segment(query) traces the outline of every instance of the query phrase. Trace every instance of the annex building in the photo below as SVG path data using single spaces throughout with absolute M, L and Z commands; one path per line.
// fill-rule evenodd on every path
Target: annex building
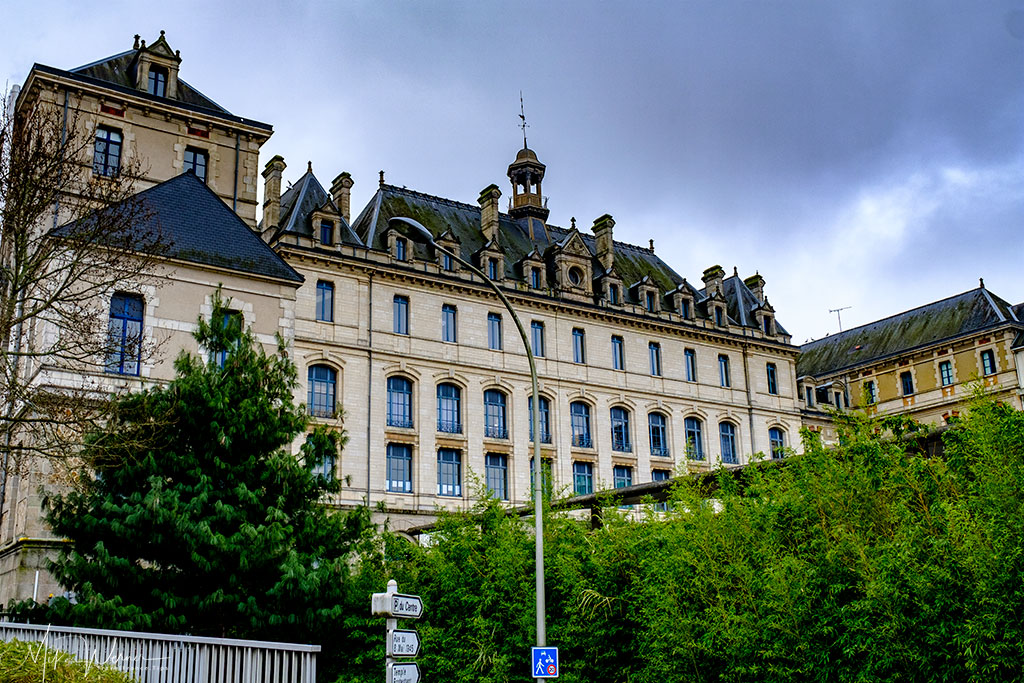
M 979 385 L 999 400 L 1024 410 L 1024 303 L 1012 305 L 986 288 L 981 280 L 978 288 L 805 344 L 801 348 L 797 367 L 799 391 L 803 399 L 805 424 L 820 431 L 827 442 L 835 439 L 828 410 L 846 410 L 856 406 L 873 415 L 903 414 L 927 424 L 942 425 L 958 417 L 961 403 Z

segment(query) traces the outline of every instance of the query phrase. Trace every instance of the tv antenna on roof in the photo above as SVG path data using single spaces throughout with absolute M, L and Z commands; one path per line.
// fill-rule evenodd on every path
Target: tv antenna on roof
M 527 143 L 526 128 L 530 126 L 526 122 L 523 99 L 522 91 L 520 91 L 521 112 L 519 116 L 521 120 L 521 124 L 518 126 L 523 130 L 524 144 L 524 149 L 527 148 Z
M 829 313 L 836 313 L 838 321 L 839 327 L 839 332 L 842 332 L 841 316 L 840 311 L 845 310 L 852 308 L 852 306 L 845 306 L 847 307 L 842 307 L 835 309 L 829 309 Z

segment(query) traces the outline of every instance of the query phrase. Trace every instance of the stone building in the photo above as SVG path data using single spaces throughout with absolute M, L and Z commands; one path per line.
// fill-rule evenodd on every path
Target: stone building
M 757 453 L 777 455 L 799 446 L 800 406 L 796 383 L 796 350 L 764 294 L 765 280 L 759 274 L 743 279 L 716 266 L 706 270 L 698 287 L 676 273 L 650 249 L 614 241 L 612 216 L 598 217 L 589 232 L 551 225 L 541 187 L 546 168 L 525 145 L 508 169 L 512 197 L 506 213 L 500 210 L 500 188 L 489 184 L 472 205 L 380 183 L 371 201 L 353 221 L 350 214 L 351 177 L 343 172 L 326 191 L 310 168 L 280 195 L 284 160 L 268 161 L 262 234 L 282 257 L 306 278 L 296 301 L 294 357 L 305 384 L 303 397 L 316 420 L 346 428 L 350 439 L 333 472 L 347 483 L 335 504 L 385 503 L 395 528 L 424 522 L 437 506 L 462 509 L 472 504 L 478 484 L 513 504 L 529 500 L 532 464 L 530 379 L 526 355 L 513 321 L 489 288 L 455 262 L 414 243 L 388 225 L 393 217 L 411 218 L 430 230 L 437 242 L 475 264 L 506 293 L 528 331 L 539 366 L 542 456 L 558 491 L 585 492 L 661 479 L 689 469 L 745 464 Z
M 961 402 L 969 395 L 971 385 L 977 383 L 1000 399 L 1019 409 L 1024 408 L 1024 304 L 1011 305 L 981 284 L 978 288 L 802 345 L 798 365 L 798 384 L 807 426 L 820 430 L 826 442 L 835 439 L 828 410 L 862 407 L 870 414 L 903 414 L 925 423 L 941 425 L 958 416 Z
M 91 307 L 107 321 L 116 343 L 106 356 L 74 368 L 49 364 L 25 369 L 38 389 L 109 393 L 135 390 L 173 377 L 173 360 L 182 349 L 201 354 L 191 334 L 200 315 L 209 315 L 212 295 L 218 286 L 261 341 L 273 346 L 277 333 L 292 338 L 296 291 L 303 278 L 284 262 L 255 234 L 258 149 L 273 131 L 269 125 L 236 117 L 179 78 L 180 54 L 172 52 L 162 36 L 148 47 L 137 39 L 131 50 L 70 71 L 35 64 L 20 92 L 15 111 L 39 101 L 67 112 L 65 120 L 79 125 L 68 133 L 95 139 L 81 163 L 82 173 L 98 179 L 117 174 L 131 159 L 139 159 L 146 170 L 137 195 L 149 211 L 147 229 L 160 230 L 170 247 L 155 271 L 141 282 L 124 282 Z M 11 466 L 0 481 L 0 606 L 15 598 L 44 597 L 59 590 L 46 572 L 46 560 L 62 542 L 51 535 L 42 518 L 40 488 L 60 485 L 48 462 L 36 460 L 29 468 Z M 25 340 L 44 340 L 61 332 L 38 319 Z
M 218 284 L 263 343 L 283 335 L 301 372 L 297 400 L 306 404 L 314 420 L 347 430 L 350 439 L 338 461 L 325 468 L 345 483 L 331 505 L 383 504 L 394 528 L 428 522 L 437 509 L 470 507 L 480 484 L 511 505 L 528 501 L 531 472 L 530 396 L 527 360 L 513 322 L 489 289 L 463 269 L 388 228 L 391 217 L 413 218 L 502 287 L 529 331 L 538 358 L 542 455 L 553 489 L 586 492 L 667 478 L 678 471 L 745 464 L 758 452 L 778 457 L 799 445 L 800 405 L 796 379 L 797 350 L 764 293 L 765 281 L 758 273 L 744 279 L 717 266 L 706 269 L 699 284 L 689 283 L 648 248 L 613 240 L 615 221 L 607 214 L 596 219 L 589 231 L 552 225 L 541 188 L 546 168 L 525 144 L 507 170 L 512 199 L 502 212 L 498 186 L 489 184 L 472 205 L 380 183 L 368 205 L 353 220 L 350 195 L 354 179 L 342 172 L 326 191 L 309 168 L 283 191 L 284 160 L 275 156 L 266 164 L 263 218 L 257 226 L 258 150 L 273 132 L 271 126 L 232 115 L 182 79 L 182 60 L 162 36 L 148 46 L 137 37 L 130 50 L 70 71 L 36 64 L 16 102 L 19 108 L 37 102 L 76 114 L 71 133 L 94 141 L 81 173 L 102 179 L 135 158 L 147 170 L 136 188 L 173 246 L 147 282 L 126 283 L 94 306 L 122 336 L 108 358 L 97 358 L 91 369 L 43 368 L 40 381 L 53 386 L 88 386 L 99 392 L 130 391 L 173 377 L 172 360 L 182 349 L 201 354 L 190 334 Z M 46 463 L 4 479 L 0 492 L 0 603 L 59 591 L 45 572 L 45 561 L 60 544 L 41 521 L 39 487 L 55 486 Z M 138 353 L 142 344 L 160 350 L 152 357 Z

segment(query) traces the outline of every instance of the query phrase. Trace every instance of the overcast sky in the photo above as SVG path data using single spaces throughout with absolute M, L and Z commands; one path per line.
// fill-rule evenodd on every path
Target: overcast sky
M 370 200 L 382 168 L 387 182 L 469 203 L 492 181 L 510 195 L 506 169 L 520 147 L 519 96 L 524 95 L 530 146 L 548 167 L 544 183 L 553 224 L 588 229 L 598 215 L 613 214 L 616 239 L 646 246 L 653 238 L 657 254 L 693 283 L 710 264 L 765 276 L 767 295 L 796 344 L 837 331 L 836 307 L 846 329 L 978 286 L 978 279 L 1013 304 L 1024 299 L 1024 0 L 739 1 L 723 0 L 665 2 L 372 0 L 340 2 L 99 2 L 39 0 L 4 4 L 5 37 L 0 57 L 0 76 L 8 86 L 22 83 L 33 62 L 69 69 L 130 48 L 135 32 L 151 43 L 164 28 L 171 47 L 182 52 L 181 77 L 233 113 L 274 125 L 260 163 L 280 153 L 289 165 L 285 180 L 297 180 L 309 159 L 325 187 L 343 169 L 354 175 L 353 212 Z

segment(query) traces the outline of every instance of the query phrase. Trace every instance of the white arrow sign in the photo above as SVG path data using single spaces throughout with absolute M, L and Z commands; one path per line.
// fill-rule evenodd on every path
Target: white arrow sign
M 390 595 L 391 598 L 388 612 L 392 616 L 406 618 L 419 618 L 423 612 L 423 604 L 421 598 L 415 595 L 399 594 L 395 593 Z
M 417 663 L 411 662 L 406 663 L 391 663 L 387 664 L 387 683 L 418 683 L 420 679 L 420 671 Z
M 412 630 L 392 630 L 390 633 L 387 655 L 399 657 L 416 657 L 420 651 L 420 641 L 417 632 Z

